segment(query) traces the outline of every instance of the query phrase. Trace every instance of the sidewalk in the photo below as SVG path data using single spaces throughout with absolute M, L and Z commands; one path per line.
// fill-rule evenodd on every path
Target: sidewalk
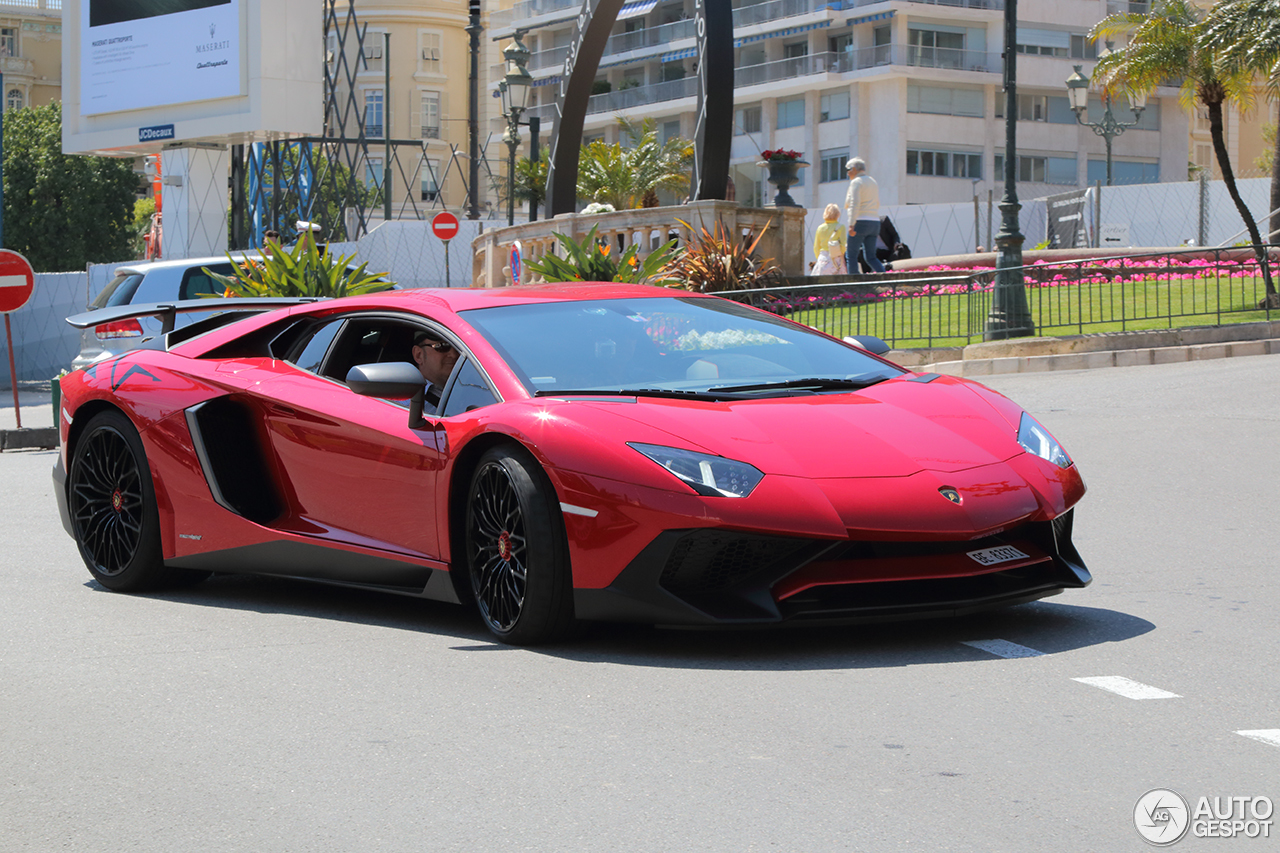
M 13 390 L 9 388 L 0 389 L 0 450 L 55 447 L 58 439 L 54 419 L 49 381 L 18 382 L 18 410 L 15 412 Z M 22 429 L 18 431 L 17 424 L 20 415 Z

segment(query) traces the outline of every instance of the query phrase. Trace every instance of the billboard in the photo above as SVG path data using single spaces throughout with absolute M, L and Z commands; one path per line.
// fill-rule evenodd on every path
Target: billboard
M 80 114 L 84 116 L 243 95 L 240 19 L 241 0 L 83 0 L 80 10 Z
M 63 152 L 123 156 L 154 154 L 178 145 L 209 145 L 214 147 L 320 134 L 323 127 L 324 71 L 323 4 L 317 0 L 62 0 Z

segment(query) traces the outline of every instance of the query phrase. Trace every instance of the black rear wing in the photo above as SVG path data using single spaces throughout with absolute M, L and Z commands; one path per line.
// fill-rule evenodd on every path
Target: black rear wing
M 162 318 L 162 336 L 174 330 L 177 314 L 197 312 L 233 312 L 243 314 L 259 313 L 277 308 L 319 302 L 321 297 L 258 297 L 253 298 L 211 298 L 154 303 L 128 304 L 103 308 L 82 313 L 66 318 L 66 322 L 75 328 L 82 329 L 133 318 L 152 316 Z

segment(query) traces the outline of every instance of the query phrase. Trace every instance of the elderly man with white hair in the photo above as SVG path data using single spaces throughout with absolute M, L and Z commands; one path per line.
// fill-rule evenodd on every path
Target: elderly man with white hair
M 846 196 L 845 207 L 848 213 L 849 231 L 846 252 L 848 272 L 853 273 L 859 270 L 858 258 L 860 250 L 870 268 L 879 274 L 886 271 L 876 254 L 876 242 L 880 230 L 878 185 L 875 180 L 866 174 L 866 162 L 858 156 L 848 160 L 847 170 L 851 180 Z

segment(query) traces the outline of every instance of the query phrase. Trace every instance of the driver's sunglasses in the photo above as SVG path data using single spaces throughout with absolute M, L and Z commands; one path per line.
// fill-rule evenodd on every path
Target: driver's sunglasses
M 429 342 L 426 340 L 418 342 L 418 346 L 425 347 L 432 349 L 439 353 L 443 353 L 452 350 L 453 348 L 452 344 L 445 342 Z

